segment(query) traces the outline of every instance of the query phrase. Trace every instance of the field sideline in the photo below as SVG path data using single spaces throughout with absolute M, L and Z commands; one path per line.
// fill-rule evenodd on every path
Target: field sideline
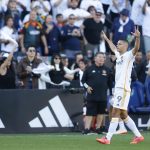
M 146 150 L 150 149 L 150 131 L 149 132 L 145 132 L 141 133 L 143 134 L 145 138 L 145 142 L 135 145 L 130 145 L 129 143 L 133 136 L 130 132 L 126 135 L 116 135 L 113 137 L 112 144 L 110 145 L 102 145 L 95 141 L 95 140 L 98 135 L 83 135 L 79 133 L 72 133 L 52 134 L 14 134 L 10 135 L 6 134 L 0 134 L 0 150 Z M 100 135 L 99 135 L 100 138 L 102 136 Z

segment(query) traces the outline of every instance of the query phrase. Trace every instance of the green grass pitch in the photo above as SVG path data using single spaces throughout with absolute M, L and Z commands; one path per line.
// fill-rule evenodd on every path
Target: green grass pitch
M 114 135 L 112 141 L 111 145 L 102 145 L 95 141 L 96 137 L 100 137 L 103 135 L 83 135 L 79 133 L 72 133 L 52 134 L 21 134 L 17 135 L 15 134 L 9 135 L 1 134 L 0 137 L 0 150 L 149 150 L 150 148 L 150 131 L 146 132 L 143 132 L 144 138 L 145 136 L 145 141 L 136 145 L 130 145 L 129 143 L 133 136 L 133 134 L 129 133 L 125 135 Z

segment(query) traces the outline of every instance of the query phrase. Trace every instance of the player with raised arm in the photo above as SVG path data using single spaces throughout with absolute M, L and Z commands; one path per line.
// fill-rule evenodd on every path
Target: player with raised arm
M 127 42 L 124 40 L 119 40 L 116 47 L 109 39 L 108 39 L 104 32 L 103 33 L 104 38 L 109 45 L 112 51 L 114 52 L 117 59 L 116 62 L 115 84 L 114 99 L 112 114 L 112 118 L 110 123 L 107 135 L 104 137 L 95 139 L 100 143 L 105 144 L 109 144 L 111 143 L 111 139 L 113 135 L 116 131 L 116 129 L 118 125 L 119 118 L 121 118 L 125 123 L 129 129 L 133 132 L 135 136 L 131 142 L 129 143 L 132 144 L 137 144 L 140 142 L 144 141 L 144 138 L 138 130 L 134 122 L 130 117 L 127 112 L 128 103 L 129 103 L 131 88 L 130 90 L 131 77 L 131 73 L 135 56 L 139 49 L 140 43 L 140 33 L 138 29 L 139 28 L 135 28 L 135 32 L 131 34 L 135 37 L 135 44 L 133 49 L 129 51 L 127 51 L 128 49 L 128 42 Z

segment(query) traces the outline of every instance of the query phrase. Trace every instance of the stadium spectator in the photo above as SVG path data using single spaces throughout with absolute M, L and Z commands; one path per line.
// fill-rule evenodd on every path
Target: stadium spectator
M 141 32 L 142 34 L 142 30 L 143 18 L 144 18 L 142 9 L 144 4 L 144 1 L 142 0 L 134 0 L 133 3 L 131 13 L 131 18 L 134 22 L 135 25 L 139 27 L 140 34 Z M 140 41 L 141 45 L 140 43 L 140 48 L 144 54 L 145 52 L 144 47 L 143 36 L 139 37 L 141 38 L 141 43 Z
M 18 47 L 18 43 L 12 38 L 4 32 L 1 30 L 0 31 L 0 45 L 2 43 L 3 44 L 4 42 L 5 46 L 6 47 L 2 47 L 1 51 L 9 53 L 13 51 L 15 48 L 15 51 L 19 50 L 15 47 Z
M 128 40 L 129 44 L 133 41 L 134 37 L 131 34 L 131 32 L 134 32 L 134 22 L 130 19 L 129 15 L 129 11 L 127 9 L 123 9 L 120 13 L 120 17 L 116 18 L 113 23 L 112 25 L 111 34 L 110 32 L 110 37 L 114 44 L 116 45 L 118 41 L 120 38 L 123 39 Z
M 41 62 L 41 60 L 36 57 L 36 48 L 33 46 L 29 46 L 27 49 L 26 53 L 26 57 L 22 59 L 19 63 L 17 68 L 17 72 L 19 80 L 23 82 L 22 88 L 27 89 L 38 89 L 38 80 L 40 76 L 39 74 L 35 74 L 31 71 L 35 68 L 37 68 L 37 67 Z
M 36 20 L 37 15 L 35 11 L 31 11 L 30 14 L 30 20 L 24 24 L 24 26 L 21 32 L 21 50 L 24 54 L 26 51 L 27 47 L 32 46 L 36 47 L 37 53 L 38 51 L 41 55 L 42 52 L 41 39 L 44 46 L 44 51 L 43 53 L 47 55 L 48 53 L 48 48 L 46 38 L 44 34 L 43 28 L 41 24 L 37 21 Z
M 94 54 L 99 51 L 99 46 L 101 38 L 101 32 L 103 29 L 103 24 L 101 20 L 101 17 L 103 12 L 101 10 L 97 10 L 96 13 L 93 18 L 89 18 L 84 21 L 82 26 L 81 28 L 83 29 L 84 39 L 86 50 L 92 50 L 93 54 Z
M 1 32 L 2 32 L 17 42 L 18 38 L 18 33 L 14 27 L 14 22 L 12 16 L 7 16 L 5 19 L 5 26 L 2 27 Z M 1 45 L 1 49 L 4 51 L 7 51 L 8 49 L 9 42 L 7 42 L 7 40 Z M 14 48 L 12 47 L 11 46 L 9 50 Z
M 62 27 L 66 24 L 64 22 L 63 15 L 61 14 L 57 14 L 56 17 L 56 24 L 60 31 L 61 31 Z
M 100 0 L 82 0 L 80 6 L 81 9 L 88 10 L 89 5 L 90 6 L 94 6 L 96 9 L 100 9 L 102 13 L 104 13 L 103 6 Z
M 31 9 L 34 8 L 38 9 L 37 10 L 37 12 L 41 17 L 45 18 L 44 17 L 50 13 L 51 7 L 50 2 L 47 0 L 32 0 L 31 5 Z
M 146 73 L 146 65 L 144 57 L 141 51 L 137 52 L 137 53 L 135 57 L 134 67 L 137 75 L 138 80 L 142 83 L 144 84 L 145 83 Z
M 19 10 L 17 8 L 17 4 L 16 0 L 9 0 L 8 4 L 8 8 L 6 12 L 5 11 L 5 16 L 12 16 L 13 18 L 14 23 L 14 27 L 17 31 L 21 26 L 22 25 L 21 22 L 20 15 L 21 17 Z
M 82 59 L 83 60 L 79 60 L 78 64 L 79 68 L 79 71 L 74 74 L 74 77 L 71 83 L 71 87 L 76 88 L 82 88 L 83 86 L 82 82 L 81 82 L 83 75 L 84 72 L 87 66 L 87 61 Z
M 69 68 L 69 60 L 67 56 L 63 54 L 62 56 L 61 54 L 61 59 L 63 66 L 67 66 L 65 67 Z
M 102 6 L 103 4 L 104 14 L 107 14 L 108 9 L 111 3 L 111 0 L 101 0 Z
M 149 49 L 150 51 L 150 43 L 149 45 L 150 37 L 150 27 L 149 29 L 150 25 L 150 20 L 149 22 L 150 14 L 150 0 L 146 0 L 143 7 L 143 13 L 144 15 L 142 28 L 144 41 L 145 50 L 145 54 Z
M 14 52 L 13 50 L 10 54 L 6 53 L 1 53 L 0 56 L 1 54 L 0 59 L 0 89 L 15 89 L 16 87 L 16 75 L 12 60 L 13 58 L 13 52 Z
M 96 13 L 96 8 L 93 6 L 89 6 L 87 9 L 87 11 L 92 15 L 90 16 L 94 17 Z
M 48 51 L 49 51 L 48 54 L 49 55 L 51 56 L 57 53 L 60 53 L 60 49 L 59 44 L 61 36 L 60 30 L 58 28 L 55 23 L 54 23 L 51 15 L 47 15 L 45 18 L 45 21 L 43 25 L 43 30 L 45 31 L 46 41 L 47 39 Z
M 149 49 L 146 53 L 146 66 L 150 66 L 149 65 L 150 59 L 150 51 Z M 146 67 L 148 68 L 150 67 Z M 146 71 L 148 71 L 147 69 Z
M 130 90 L 131 73 L 133 65 L 134 59 L 134 57 L 139 49 L 140 45 L 140 33 L 138 29 L 138 28 L 135 29 L 135 33 L 132 33 L 135 37 L 136 38 L 135 43 L 135 45 L 133 49 L 129 51 L 127 51 L 128 49 L 128 44 L 126 41 L 120 40 L 118 42 L 117 47 L 109 40 L 105 34 L 103 32 L 105 40 L 107 41 L 111 49 L 115 54 L 117 58 L 116 63 L 115 83 L 114 98 L 113 108 L 112 113 L 112 118 L 109 127 L 108 132 L 106 136 L 99 139 L 100 138 L 95 139 L 100 143 L 105 144 L 111 144 L 111 139 L 113 135 L 116 131 L 118 125 L 119 119 L 120 118 L 124 121 L 128 128 L 134 133 L 135 137 L 131 142 L 130 144 L 137 144 L 145 140 L 144 139 L 144 138 L 138 130 L 134 122 L 129 116 L 127 112 L 127 109 L 130 97 L 130 93 L 131 89 Z
M 111 90 L 112 86 L 112 78 L 110 69 L 104 65 L 105 60 L 104 53 L 99 52 L 95 54 L 95 58 L 94 59 L 95 63 L 91 66 L 87 68 L 83 74 L 82 81 L 82 83 L 86 91 L 87 110 L 85 120 L 85 129 L 83 133 L 83 134 L 87 134 L 90 133 L 90 129 L 93 117 L 95 116 L 97 117 L 96 130 L 99 134 L 99 132 L 102 122 L 103 118 L 103 114 L 107 113 L 106 112 L 107 106 L 107 89 L 110 88 Z
M 74 72 L 69 73 L 71 72 L 68 72 L 68 70 L 71 71 L 66 67 L 64 67 L 61 61 L 61 56 L 58 54 L 54 54 L 52 57 L 51 61 L 51 65 L 54 66 L 54 69 L 49 71 L 49 75 L 50 79 L 54 84 L 49 87 L 57 87 L 57 85 L 70 85 L 69 80 L 70 82 L 73 78 L 73 74 L 72 73 Z M 66 82 L 67 81 L 69 82 Z
M 129 3 L 129 0 L 112 0 L 111 4 L 110 5 L 109 12 L 110 10 L 109 14 L 110 12 L 112 23 L 116 17 L 119 17 L 121 11 L 126 8 L 130 8 L 128 7 Z
M 63 11 L 63 13 L 62 13 L 65 20 L 67 20 L 71 14 L 74 14 L 75 18 L 75 25 L 79 27 L 82 25 L 84 19 L 87 18 L 91 17 L 90 13 L 85 10 L 78 8 L 78 0 L 71 0 L 70 3 L 69 8 Z
M 69 1 L 67 0 L 51 0 L 52 9 L 53 13 L 52 12 L 53 16 L 53 19 L 56 20 L 56 18 L 57 14 L 61 14 L 64 10 L 68 9 L 68 5 Z
M 68 22 L 69 23 L 63 26 L 65 27 L 63 27 L 61 32 L 62 38 L 62 46 L 64 50 L 65 55 L 67 55 L 67 56 L 71 62 L 75 59 L 75 54 L 81 51 L 81 46 L 80 39 L 82 38 L 80 30 L 80 28 L 75 25 L 74 26 L 75 20 L 75 15 L 71 14 L 70 16 L 69 14 Z
M 5 13 L 7 9 L 8 1 L 10 0 L 1 0 L 0 3 L 0 28 L 3 27 L 4 23 L 5 15 Z
M 76 53 L 75 56 L 75 60 L 73 64 L 71 64 L 71 70 L 73 70 L 77 68 L 79 68 L 79 61 L 84 59 L 84 58 L 83 54 L 79 52 L 80 53 Z

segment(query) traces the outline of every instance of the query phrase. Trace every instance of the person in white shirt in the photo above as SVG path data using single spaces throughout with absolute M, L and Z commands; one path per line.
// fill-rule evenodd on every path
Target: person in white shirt
M 150 50 L 150 43 L 149 45 L 150 39 L 150 0 L 146 0 L 143 7 L 143 13 L 144 15 L 142 27 L 143 35 L 144 39 L 145 53 Z
M 135 25 L 139 26 L 139 30 L 142 34 L 142 30 L 143 18 L 144 18 L 142 10 L 144 4 L 144 0 L 134 0 L 133 3 L 131 13 L 131 18 L 134 22 Z M 141 41 L 140 48 L 144 54 L 144 47 L 143 36 L 139 37 L 141 38 Z
M 103 7 L 101 1 L 99 0 L 82 0 L 80 6 L 81 9 L 87 10 L 89 6 L 93 6 L 97 9 L 99 9 L 103 12 L 101 13 L 104 13 Z
M 3 27 L 2 27 L 1 31 L 3 32 L 11 38 L 17 42 L 18 38 L 18 33 L 17 32 L 13 27 L 14 22 L 12 17 L 11 16 L 7 16 L 5 20 L 5 24 L 7 24 Z M 7 51 L 8 49 L 8 45 L 10 45 L 10 43 L 6 43 L 8 42 L 4 43 L 6 42 L 2 43 L 1 49 L 4 51 Z M 12 47 L 11 46 L 9 50 L 12 51 L 10 49 L 14 48 Z
M 131 19 L 134 21 L 135 25 L 142 26 L 143 18 L 142 9 L 144 4 L 144 0 L 135 0 L 133 3 L 131 13 Z
M 125 8 L 127 8 L 128 3 L 129 5 L 129 0 L 112 0 L 112 4 L 111 2 L 109 9 L 112 21 L 114 21 L 115 18 L 118 17 L 120 12 Z
M 85 10 L 78 8 L 78 1 L 76 0 L 72 0 L 70 3 L 70 8 L 69 8 L 65 10 L 64 10 L 62 14 L 63 14 L 64 20 L 67 20 L 72 13 L 74 15 L 76 19 L 75 22 L 75 26 L 80 27 L 81 26 L 84 19 L 86 18 L 90 18 L 91 16 L 91 14 Z
M 13 51 L 14 49 L 15 53 L 18 49 L 17 46 L 18 48 L 18 43 L 15 41 L 17 40 L 15 40 L 8 35 L 6 34 L 8 33 L 3 32 L 5 31 L 0 30 L 0 43 L 7 43 L 5 42 L 9 43 L 7 44 L 3 47 L 2 47 L 1 51 L 9 53 Z
M 127 112 L 128 103 L 129 103 L 131 88 L 130 90 L 131 78 L 131 73 L 135 56 L 139 49 L 140 43 L 140 33 L 137 27 L 135 30 L 135 33 L 132 33 L 135 38 L 135 45 L 133 49 L 129 51 L 127 51 L 128 49 L 128 44 L 127 42 L 123 40 L 119 40 L 117 44 L 117 47 L 108 39 L 104 32 L 103 33 L 104 38 L 109 45 L 112 51 L 113 52 L 114 52 L 117 59 L 116 62 L 115 84 L 114 99 L 112 114 L 112 118 L 109 127 L 108 132 L 105 137 L 95 139 L 100 143 L 103 144 L 109 144 L 111 143 L 111 139 L 113 135 L 116 131 L 118 124 L 120 118 L 124 121 L 128 128 L 134 133 L 135 137 L 131 142 L 130 144 L 137 144 L 140 142 L 144 141 L 144 138 L 138 130 L 134 122 L 129 116 Z
M 1 0 L 0 3 L 0 12 L 3 11 L 5 12 L 7 9 L 7 5 L 9 1 L 10 0 Z
M 61 14 L 64 10 L 68 9 L 68 0 L 51 0 L 52 9 L 53 13 L 53 19 L 56 20 L 56 16 L 57 14 Z
M 36 1 L 32 1 L 31 5 L 31 9 L 36 7 L 37 9 L 37 11 L 39 15 L 44 16 L 48 15 L 51 9 L 51 6 L 49 1 L 47 0 L 34 0 Z

